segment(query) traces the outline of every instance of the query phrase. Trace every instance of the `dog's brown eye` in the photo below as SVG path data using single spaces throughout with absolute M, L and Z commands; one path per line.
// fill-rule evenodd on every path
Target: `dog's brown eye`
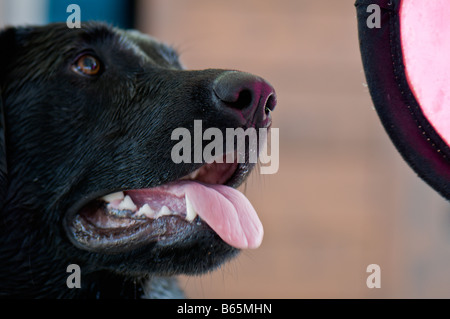
M 96 75 L 100 72 L 101 66 L 100 61 L 96 58 L 94 56 L 88 55 L 83 55 L 76 61 L 73 67 L 74 70 L 78 72 L 83 74 L 93 76 L 91 75 Z

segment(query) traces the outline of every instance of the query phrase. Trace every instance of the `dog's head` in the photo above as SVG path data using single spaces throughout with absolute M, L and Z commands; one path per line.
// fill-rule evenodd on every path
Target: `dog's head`
M 149 275 L 195 274 L 210 270 L 236 254 L 239 248 L 257 248 L 262 238 L 262 227 L 249 201 L 234 188 L 243 182 L 253 167 L 247 151 L 241 164 L 235 148 L 225 147 L 225 140 L 214 139 L 216 145 L 225 152 L 216 152 L 213 162 L 202 157 L 202 150 L 214 138 L 207 130 L 214 127 L 226 136 L 226 128 L 267 129 L 271 123 L 270 113 L 276 104 L 274 89 L 261 78 L 242 72 L 213 69 L 193 71 L 183 69 L 174 50 L 151 37 L 132 31 L 125 31 L 90 22 L 79 29 L 68 29 L 64 23 L 39 27 L 9 28 L 0 33 L 1 50 L 0 187 L 2 257 L 3 293 L 18 290 L 17 279 L 5 279 L 13 273 L 35 273 L 34 286 L 44 285 L 46 294 L 61 289 L 65 282 L 48 279 L 66 277 L 66 266 L 71 263 L 80 265 L 84 276 L 102 269 L 134 278 Z M 191 138 L 193 148 L 179 147 L 181 138 Z M 189 160 L 174 162 L 174 153 Z

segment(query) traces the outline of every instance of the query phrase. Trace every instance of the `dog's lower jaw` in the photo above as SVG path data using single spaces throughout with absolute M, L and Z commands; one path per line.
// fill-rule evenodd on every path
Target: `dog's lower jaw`
M 179 287 L 177 278 L 173 277 L 151 277 L 144 282 L 142 287 L 143 289 L 142 299 L 184 299 L 187 297 L 184 293 Z
M 83 283 L 81 289 L 75 292 L 76 296 L 71 296 L 71 298 L 91 299 L 114 299 L 118 298 L 125 299 L 184 299 L 187 297 L 179 287 L 178 281 L 178 277 L 162 276 L 153 276 L 138 278 L 123 277 L 120 275 L 116 275 L 106 271 L 99 271 L 89 276 L 88 281 Z

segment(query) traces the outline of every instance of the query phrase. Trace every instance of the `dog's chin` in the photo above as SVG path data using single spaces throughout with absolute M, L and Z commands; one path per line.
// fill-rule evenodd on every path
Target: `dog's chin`
M 261 225 L 253 208 L 244 195 L 234 189 L 243 182 L 253 167 L 247 164 L 213 162 L 202 166 L 194 171 L 178 179 L 153 188 L 122 190 L 115 190 L 111 193 L 94 194 L 87 200 L 82 201 L 73 206 L 71 212 L 66 215 L 65 227 L 70 239 L 75 246 L 81 249 L 103 255 L 133 256 L 131 263 L 145 263 L 138 266 L 139 272 L 146 268 L 151 271 L 177 273 L 199 273 L 215 267 L 234 255 L 242 248 L 255 248 L 260 245 L 263 233 Z M 130 271 L 135 267 L 127 266 Z M 167 270 L 167 264 L 172 266 Z

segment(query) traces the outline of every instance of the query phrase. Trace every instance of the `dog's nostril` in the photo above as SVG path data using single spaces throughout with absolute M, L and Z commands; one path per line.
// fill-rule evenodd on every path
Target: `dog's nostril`
M 265 109 L 265 113 L 268 114 L 272 111 L 273 111 L 275 107 L 277 102 L 276 99 L 275 94 L 271 94 L 268 98 L 266 102 Z
M 252 105 L 254 94 L 253 86 L 256 77 L 250 74 L 239 72 L 226 72 L 218 77 L 215 82 L 213 89 L 216 96 L 224 105 L 241 110 Z
M 235 110 L 242 116 L 248 120 L 252 120 L 263 121 L 268 114 L 274 109 L 276 102 L 275 92 L 272 86 L 263 79 L 257 76 L 247 73 L 235 71 L 228 71 L 221 74 L 216 80 L 213 86 L 213 90 L 216 96 L 219 100 L 217 104 L 219 108 L 227 107 Z
M 252 104 L 253 95 L 251 91 L 247 89 L 243 89 L 238 95 L 238 97 L 236 101 L 232 102 L 225 102 L 230 106 L 239 109 L 244 109 Z

